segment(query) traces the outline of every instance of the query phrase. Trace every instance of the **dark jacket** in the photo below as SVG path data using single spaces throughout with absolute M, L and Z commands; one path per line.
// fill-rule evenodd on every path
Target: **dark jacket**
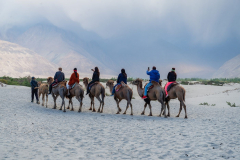
M 65 76 L 63 72 L 59 71 L 57 72 L 56 73 L 54 77 L 54 80 L 58 79 L 57 80 L 57 82 L 61 82 L 65 80 Z
M 172 72 L 169 72 L 167 78 L 169 83 L 170 82 L 176 81 L 177 77 L 177 75 L 174 71 L 170 71 Z
M 31 88 L 32 90 L 36 87 L 38 87 L 37 81 L 33 80 L 32 80 L 30 84 L 31 84 Z
M 121 73 L 120 73 L 117 80 L 117 83 L 121 83 L 123 81 L 126 85 L 127 83 L 127 75 L 126 77 Z
M 160 76 L 160 74 L 158 70 L 152 70 L 149 72 L 150 71 L 145 72 L 148 74 L 146 75 L 150 75 L 150 82 L 153 81 L 159 82 Z
M 92 78 L 92 82 L 94 82 L 98 81 L 99 82 L 100 81 L 99 76 L 97 72 L 94 72 Z

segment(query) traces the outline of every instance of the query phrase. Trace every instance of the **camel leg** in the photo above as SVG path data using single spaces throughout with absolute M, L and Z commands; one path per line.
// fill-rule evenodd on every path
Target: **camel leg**
M 45 96 L 45 94 L 38 94 L 41 95 L 42 95 L 42 106 L 44 106 Z M 39 97 L 40 100 L 40 96 Z
M 148 116 L 152 116 L 152 107 L 150 103 L 149 102 L 149 106 L 150 112 Z
M 64 112 L 66 112 L 65 105 L 64 97 L 62 96 L 61 95 L 62 101 L 62 103 L 61 110 L 63 105 L 64 107 L 63 113 Z
M 180 114 L 182 109 L 182 103 L 180 101 L 180 107 L 178 115 L 175 117 L 179 117 Z
M 82 107 L 83 103 L 82 102 L 82 98 L 78 98 L 79 103 L 80 101 L 80 106 L 78 112 L 81 112 L 82 111 Z
M 92 107 L 93 103 L 91 98 L 91 105 L 89 109 L 90 110 L 92 110 Z
M 105 93 L 103 93 L 101 94 L 102 102 L 102 108 L 101 113 L 103 113 L 104 101 Z
M 70 108 L 71 99 L 69 97 L 69 103 L 67 109 L 71 109 Z
M 99 100 L 100 104 L 100 105 L 97 112 L 100 112 L 101 110 L 102 101 L 101 100 L 99 96 L 97 97 L 95 97 Z
M 48 97 L 48 92 L 46 95 L 46 107 L 47 109 Z
M 165 118 L 167 118 L 166 111 L 166 106 L 164 102 L 165 101 L 160 101 L 161 105 L 161 111 L 159 116 L 161 117 L 161 114 L 163 110 L 164 119 Z
M 185 119 L 189 118 L 187 116 L 186 106 L 184 102 L 182 101 L 183 106 L 185 111 Z
M 144 109 L 141 114 L 142 115 L 146 114 L 145 113 L 145 110 L 147 106 L 147 102 L 146 104 L 145 102 Z
M 167 104 L 168 114 L 167 116 L 170 117 L 170 109 L 169 102 L 165 103 Z
M 71 100 L 71 104 L 72 106 L 70 111 L 74 111 L 72 99 Z
M 58 96 L 55 96 L 52 92 L 52 96 L 54 101 L 54 107 L 51 109 L 56 109 L 57 108 L 56 104 L 56 100 Z
M 114 99 L 116 102 L 118 110 L 116 114 L 119 114 L 121 112 L 121 108 L 119 106 L 119 102 L 117 98 L 114 98 Z
M 131 111 L 131 115 L 133 115 L 133 109 L 131 101 L 130 100 Z
M 91 97 L 91 100 L 93 107 L 90 108 L 94 108 L 92 110 L 92 112 L 96 112 L 95 108 L 94 104 L 95 106 L 94 101 L 94 97 Z
M 122 114 L 126 114 L 126 112 L 129 106 L 129 102 L 127 102 L 127 104 L 125 112 Z

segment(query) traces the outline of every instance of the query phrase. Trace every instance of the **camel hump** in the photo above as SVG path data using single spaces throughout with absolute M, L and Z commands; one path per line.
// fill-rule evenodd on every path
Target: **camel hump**
M 151 81 L 151 82 L 153 85 L 154 86 L 160 86 L 160 84 L 159 83 L 155 81 Z

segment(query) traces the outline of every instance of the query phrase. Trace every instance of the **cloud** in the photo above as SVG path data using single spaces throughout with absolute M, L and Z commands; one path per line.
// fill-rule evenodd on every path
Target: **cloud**
M 18 1 L 11 0 L 1 2 L 0 19 L 0 26 L 22 25 L 36 22 L 42 19 L 46 19 L 59 27 L 66 26 L 66 23 L 76 23 L 88 31 L 92 31 L 104 38 L 112 38 L 127 34 L 132 31 L 136 30 L 140 32 L 151 32 L 153 31 L 160 36 L 173 42 L 176 39 L 187 39 L 189 42 L 204 45 L 218 44 L 227 39 L 232 34 L 240 34 L 240 19 L 238 18 L 240 14 L 239 8 L 240 2 L 236 0 L 229 1 L 223 0 L 214 0 L 210 1 L 204 0 L 197 0 L 193 1 L 189 0 L 171 1 L 164 0 L 160 1 L 156 0 L 145 1 L 135 0 L 124 0 L 120 1 L 110 0 L 79 0 L 72 0 L 68 1 L 62 0 L 50 0 L 52 1 L 42 0 L 35 1 L 29 0 Z

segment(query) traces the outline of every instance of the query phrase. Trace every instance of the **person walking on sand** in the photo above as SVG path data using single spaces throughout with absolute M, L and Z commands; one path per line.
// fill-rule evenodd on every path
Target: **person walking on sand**
M 172 71 L 169 72 L 167 77 L 168 81 L 168 82 L 165 87 L 166 99 L 168 96 L 167 90 L 170 84 L 175 83 L 176 83 L 177 75 L 175 71 L 175 68 L 172 68 Z
M 88 87 L 92 86 L 90 85 L 96 82 L 99 82 L 100 80 L 99 76 L 100 78 L 100 73 L 98 67 L 94 67 L 96 68 L 93 70 L 93 69 L 91 70 L 95 72 L 93 73 L 92 80 L 88 85 L 87 87 L 87 91 L 86 95 L 90 93 L 90 88 Z
M 36 79 L 35 81 L 35 77 L 32 77 L 32 79 L 30 83 L 31 85 L 31 96 L 32 100 L 31 101 L 33 104 L 34 100 L 34 95 L 35 95 L 37 102 L 37 104 L 39 104 L 38 93 L 38 85 Z
M 121 69 L 121 72 L 118 76 L 117 80 L 117 84 L 113 87 L 112 94 L 111 96 L 114 96 L 115 92 L 115 88 L 116 86 L 121 84 L 121 82 L 125 82 L 123 83 L 127 84 L 127 75 L 125 71 L 125 69 Z
M 160 75 L 159 71 L 155 69 L 157 68 L 154 66 L 153 66 L 151 71 L 148 71 L 150 70 L 148 66 L 148 69 L 146 72 L 147 75 L 150 75 L 150 80 L 148 84 L 147 84 L 145 88 L 144 95 L 142 98 L 142 99 L 146 99 L 147 98 L 147 94 L 148 88 L 153 84 L 150 82 L 155 81 L 158 83 L 159 83 Z
M 73 71 L 75 72 L 73 72 L 67 85 L 68 94 L 67 94 L 69 97 L 70 93 L 70 87 L 76 83 L 79 83 L 79 74 L 77 72 L 77 68 L 73 68 L 75 69 Z
M 54 79 L 53 83 L 49 86 L 49 93 L 47 94 L 51 94 L 52 90 L 52 86 L 53 84 L 61 82 L 65 80 L 65 76 L 63 72 L 62 73 L 62 69 L 60 66 L 58 70 L 59 70 L 59 71 L 55 73 Z

